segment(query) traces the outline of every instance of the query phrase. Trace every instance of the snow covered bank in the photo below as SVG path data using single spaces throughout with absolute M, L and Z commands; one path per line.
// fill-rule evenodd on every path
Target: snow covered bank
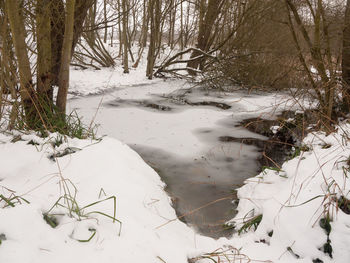
M 341 126 L 336 133 L 327 136 L 323 133 L 309 134 L 304 141 L 306 146 L 299 156 L 285 163 L 280 171 L 267 169 L 257 176 L 248 180 L 238 191 L 239 199 L 238 214 L 233 221 L 238 229 L 244 226 L 241 236 L 236 234 L 229 239 L 223 238 L 216 241 L 199 235 L 178 220 L 174 220 L 176 216 L 159 176 L 133 151 L 125 144 L 110 138 L 97 141 L 70 139 L 61 141 L 60 136 L 54 133 L 49 139 L 41 139 L 32 135 L 21 135 L 22 140 L 12 143 L 12 137 L 0 134 L 0 157 L 1 163 L 0 184 L 1 204 L 0 215 L 0 262 L 18 263 L 23 262 L 140 262 L 187 262 L 188 257 L 200 258 L 200 251 L 210 252 L 221 247 L 220 253 L 208 255 L 215 260 L 221 256 L 221 262 L 256 262 L 249 259 L 265 262 L 350 262 L 350 216 L 342 210 L 343 204 L 336 201 L 343 197 L 349 199 L 350 186 L 348 176 L 350 149 L 349 141 L 350 124 Z M 116 196 L 116 217 L 122 224 L 113 221 L 114 208 L 113 199 L 103 200 Z M 50 220 L 44 219 L 44 214 L 50 211 Z M 212 262 L 208 258 L 192 262 Z M 103 201 L 86 208 L 81 208 L 98 201 Z M 60 199 L 65 193 L 72 198 Z M 246 223 L 255 218 L 255 225 Z M 58 200 L 59 206 L 50 210 Z M 331 229 L 325 220 L 328 215 Z M 68 208 L 69 204 L 80 208 Z M 325 244 L 328 249 L 324 254 Z
M 350 149 L 349 141 L 350 125 L 346 124 L 339 127 L 337 132 L 327 136 L 323 133 L 309 134 L 304 140 L 305 145 L 299 155 L 293 159 L 284 163 L 281 170 L 267 169 L 255 177 L 247 180 L 245 185 L 238 190 L 239 203 L 237 216 L 231 221 L 243 232 L 240 237 L 234 236 L 227 245 L 238 248 L 242 248 L 240 252 L 256 259 L 274 262 L 350 262 L 350 215 L 343 212 L 350 207 L 343 210 L 344 203 L 338 202 L 343 197 L 350 199 L 349 169 Z M 330 219 L 330 227 L 326 222 Z M 248 231 L 245 235 L 243 229 Z
M 70 139 L 57 147 L 52 147 L 53 143 L 59 144 L 61 140 L 58 134 L 53 134 L 50 139 L 41 139 L 32 135 L 22 135 L 22 140 L 15 143 L 10 142 L 12 137 L 0 135 L 0 160 L 1 164 L 0 181 L 0 236 L 2 240 L 0 246 L 0 262 L 12 263 L 27 262 L 107 262 L 187 262 L 188 253 L 196 248 L 215 244 L 212 239 L 198 236 L 182 222 L 176 220 L 160 228 L 160 226 L 177 217 L 170 204 L 170 200 L 163 189 L 164 185 L 157 174 L 133 151 L 126 145 L 114 139 L 106 138 L 99 142 L 86 140 Z M 62 205 L 50 211 L 51 220 L 59 223 L 54 229 L 42 217 L 65 193 L 73 199 L 65 198 L 72 205 L 77 204 L 80 208 L 95 202 L 112 196 L 116 196 L 116 217 L 123 224 L 121 225 L 105 215 L 90 212 L 97 211 L 113 217 L 114 211 L 113 198 L 74 213 L 61 206 L 68 206 L 62 199 L 58 202 Z M 74 153 L 59 157 L 68 148 Z M 94 234 L 89 242 L 81 242 L 90 238 Z M 17 195 L 21 198 L 12 198 Z M 69 216 L 70 211 L 74 217 Z M 76 196 L 74 186 L 77 190 Z

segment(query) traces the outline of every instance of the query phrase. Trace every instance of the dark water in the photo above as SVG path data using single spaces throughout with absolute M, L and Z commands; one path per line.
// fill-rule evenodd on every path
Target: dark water
M 229 235 L 232 232 L 225 230 L 223 226 L 225 222 L 232 218 L 235 214 L 235 206 L 232 202 L 237 198 L 233 190 L 242 184 L 245 179 L 252 176 L 259 168 L 255 158 L 252 156 L 238 160 L 231 154 L 218 154 L 214 156 L 203 156 L 199 159 L 187 160 L 161 150 L 148 147 L 134 146 L 133 148 L 138 152 L 147 163 L 157 171 L 167 186 L 166 190 L 172 198 L 172 202 L 178 216 L 185 222 L 193 227 L 202 234 L 214 237 Z

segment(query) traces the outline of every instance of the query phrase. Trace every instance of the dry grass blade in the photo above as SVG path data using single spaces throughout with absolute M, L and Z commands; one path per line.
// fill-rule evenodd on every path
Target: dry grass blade
M 252 259 L 240 251 L 240 249 L 235 248 L 231 246 L 226 247 L 228 248 L 219 248 L 212 252 L 203 254 L 197 257 L 192 258 L 187 261 L 190 263 L 194 263 L 201 262 L 204 260 L 208 260 L 203 262 L 225 263 L 254 263 L 252 262 L 258 263 L 256 262 L 272 263 L 272 261 L 268 260 L 258 260 Z

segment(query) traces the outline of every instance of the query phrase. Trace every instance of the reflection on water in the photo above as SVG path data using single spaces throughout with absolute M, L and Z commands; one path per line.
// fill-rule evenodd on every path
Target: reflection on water
M 256 160 L 259 154 L 255 146 L 243 145 L 239 143 L 218 143 L 215 147 L 211 148 L 206 154 L 193 159 L 187 160 L 178 155 L 169 154 L 166 151 L 154 148 L 141 146 L 132 146 L 142 157 L 145 161 L 157 171 L 167 185 L 166 189 L 171 197 L 178 216 L 185 222 L 191 225 L 201 233 L 208 236 L 217 237 L 228 235 L 232 232 L 223 228 L 224 223 L 230 219 L 235 215 L 233 200 L 236 198 L 233 190 L 242 184 L 245 179 L 254 176 L 258 169 L 258 164 Z

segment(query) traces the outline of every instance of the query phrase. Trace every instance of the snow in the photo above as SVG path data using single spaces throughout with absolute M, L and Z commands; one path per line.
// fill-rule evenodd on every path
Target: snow
M 105 138 L 99 142 L 71 139 L 56 149 L 49 143 L 55 140 L 53 135 L 49 141 L 40 139 L 32 135 L 22 136 L 23 141 L 11 143 L 10 137 L 2 135 L 0 139 L 3 143 L 0 146 L 0 156 L 2 164 L 6 164 L 1 173 L 1 194 L 7 197 L 11 194 L 8 189 L 14 190 L 16 195 L 28 200 L 31 204 L 18 204 L 14 207 L 1 208 L 0 217 L 0 233 L 5 234 L 6 238 L 0 246 L 0 262 L 142 262 L 156 262 L 157 256 L 168 262 L 185 262 L 188 251 L 202 244 L 213 243 L 211 239 L 204 237 L 195 237 L 195 233 L 183 223 L 176 220 L 164 227 L 156 228 L 177 217 L 170 204 L 169 198 L 163 190 L 164 185 L 157 174 L 133 151 L 126 145 L 112 138 Z M 63 178 L 69 181 L 70 190 L 73 191 L 70 181 L 77 189 L 76 201 L 81 207 L 110 196 L 116 195 L 117 205 L 117 219 L 122 222 L 122 228 L 117 222 L 113 223 L 111 219 L 100 215 L 92 214 L 80 221 L 76 218 L 70 218 L 68 209 L 58 208 L 54 213 L 64 213 L 59 218 L 59 225 L 52 229 L 43 218 L 43 213 L 47 212 L 63 194 L 62 189 Z M 98 211 L 113 215 L 113 201 L 109 200 L 87 209 L 83 212 Z M 83 150 L 51 161 L 47 156 L 68 146 L 78 148 Z M 96 234 L 90 242 L 82 243 L 76 240 L 87 240 L 91 235 L 89 228 L 96 229 Z M 26 144 L 33 139 L 42 143 L 36 146 Z M 101 189 L 107 196 L 98 197 Z M 6 204 L 2 200 L 1 207 Z M 182 249 L 174 249 L 181 245 Z
M 58 134 L 52 134 L 48 139 L 39 138 L 32 134 L 21 136 L 22 140 L 12 144 L 12 136 L 0 134 L 0 159 L 3 165 L 0 176 L 1 195 L 8 198 L 16 194 L 31 203 L 17 203 L 14 198 L 15 207 L 10 207 L 2 200 L 0 218 L 0 233 L 7 237 L 0 244 L 0 262 L 80 262 L 187 262 L 187 257 L 198 257 L 201 253 L 214 251 L 219 248 L 232 250 L 236 247 L 241 259 L 245 254 L 247 258 L 269 262 L 296 262 L 296 257 L 293 253 L 299 256 L 298 262 L 310 262 L 317 258 L 327 262 L 348 262 L 350 255 L 349 216 L 335 206 L 334 198 L 342 196 L 349 197 L 350 186 L 348 182 L 346 161 L 350 155 L 350 148 L 345 139 L 350 130 L 350 124 L 344 124 L 334 133 L 327 136 L 322 133 L 309 134 L 303 142 L 311 149 L 284 164 L 281 171 L 267 169 L 257 176 L 247 180 L 245 185 L 237 190 L 240 199 L 237 216 L 231 221 L 239 228 L 242 224 L 243 219 L 262 214 L 262 220 L 255 232 L 251 230 L 239 236 L 235 234 L 229 239 L 223 238 L 216 240 L 196 234 L 193 230 L 177 219 L 169 198 L 164 190 L 164 184 L 156 173 L 132 150 L 125 144 L 112 138 L 106 137 L 99 141 L 89 140 L 65 139 L 63 144 L 57 147 L 53 146 Z M 100 214 L 88 214 L 96 210 L 113 216 L 113 203 L 111 199 L 85 209 L 82 214 L 88 215 L 80 220 L 77 215 L 70 217 L 68 208 L 56 207 L 50 212 L 57 215 L 59 223 L 56 228 L 51 228 L 43 218 L 43 214 L 48 211 L 64 193 L 63 188 L 64 181 L 75 197 L 73 185 L 77 190 L 75 200 L 82 207 L 114 195 L 117 203 L 116 218 L 121 221 L 122 225 Z M 332 229 L 329 236 L 333 250 L 333 259 L 319 250 L 327 240 L 326 232 L 319 226 L 319 220 L 324 217 L 324 211 L 330 211 Z M 75 153 L 51 160 L 49 156 L 67 148 L 78 149 Z M 91 235 L 91 228 L 96 230 L 95 236 L 88 242 L 80 242 L 77 240 L 87 240 Z M 40 145 L 29 145 L 28 141 L 34 141 Z M 272 238 L 267 234 L 273 231 Z M 211 262 L 204 259 L 200 262 Z
M 253 212 L 255 216 L 261 214 L 263 215 L 261 223 L 255 232 L 243 235 L 242 240 L 249 243 L 249 246 L 243 245 L 242 253 L 255 255 L 258 247 L 264 247 L 264 251 L 259 254 L 261 258 L 275 262 L 295 262 L 296 258 L 289 252 L 284 253 L 287 247 L 291 247 L 294 253 L 300 256 L 300 262 L 310 262 L 317 258 L 321 259 L 325 262 L 349 262 L 350 256 L 349 248 L 350 244 L 349 220 L 350 216 L 338 208 L 334 199 L 344 196 L 349 199 L 350 188 L 348 182 L 348 165 L 344 162 L 350 157 L 350 147 L 344 139 L 350 130 L 350 124 L 340 126 L 338 132 L 327 136 L 322 133 L 310 134 L 305 138 L 304 142 L 311 150 L 303 153 L 299 156 L 283 164 L 282 171 L 266 170 L 254 178 L 247 180 L 245 185 L 238 190 L 239 204 L 237 217 L 232 220 L 238 227 L 242 225 L 242 219 Z M 328 212 L 332 220 L 331 224 L 332 229 L 329 237 L 334 251 L 332 260 L 319 249 L 327 242 L 326 232 L 319 226 L 319 220 L 325 217 Z M 251 239 L 257 241 L 265 239 L 265 243 L 251 243 Z M 269 231 L 273 231 L 273 237 L 268 236 Z M 236 239 L 232 238 L 233 244 L 237 244 Z M 325 144 L 331 145 L 327 150 Z
M 165 80 L 157 79 L 150 81 L 144 76 L 144 72 L 138 68 L 129 74 L 123 74 L 121 69 L 113 71 L 108 69 L 96 70 L 73 70 L 71 80 L 72 94 L 80 94 L 69 101 L 68 110 L 76 110 L 88 123 L 92 120 L 97 124 L 102 124 L 98 129 L 99 134 L 107 134 L 130 145 L 140 145 L 164 149 L 172 153 L 194 158 L 198 158 L 205 152 L 211 151 L 206 142 L 200 139 L 194 132 L 199 128 L 203 129 L 207 128 L 221 130 L 221 137 L 234 132 L 235 137 L 250 137 L 264 139 L 264 137 L 257 135 L 239 127 L 233 127 L 245 118 L 261 116 L 265 118 L 272 118 L 283 109 L 295 109 L 299 107 L 292 98 L 284 94 L 277 94 L 251 95 L 237 92 L 224 94 L 212 92 L 207 96 L 198 93 L 186 95 L 192 102 L 205 101 L 214 101 L 227 104 L 233 108 L 225 111 L 210 107 L 174 107 L 173 103 L 169 102 L 169 97 L 184 94 L 192 85 L 182 80 Z M 135 104 L 144 100 L 172 106 L 174 111 L 165 112 L 143 108 Z M 231 126 L 221 124 L 219 120 L 229 122 Z M 89 94 L 94 96 L 83 97 Z
M 156 172 L 145 163 L 127 144 L 139 144 L 168 149 L 172 152 L 192 156 L 208 150 L 203 139 L 194 135 L 193 127 L 212 128 L 222 128 L 223 135 L 244 117 L 262 114 L 273 117 L 274 113 L 286 109 L 296 109 L 295 103 L 284 95 L 248 96 L 238 92 L 215 100 L 232 105 L 232 110 L 224 111 L 207 107 L 175 111 L 167 113 L 137 108 L 125 105 L 116 108 L 108 106 L 109 102 L 124 100 L 147 100 L 188 88 L 188 84 L 180 81 L 147 80 L 140 69 L 135 69 L 132 77 L 123 75 L 120 70 L 104 70 L 73 71 L 71 81 L 72 90 L 70 104 L 71 109 L 76 108 L 89 121 L 93 119 L 102 125 L 100 135 L 107 132 L 111 137 L 106 136 L 99 140 L 82 140 L 65 138 L 63 144 L 54 146 L 59 134 L 52 134 L 47 138 L 40 138 L 33 134 L 20 134 L 22 140 L 12 143 L 13 134 L 0 134 L 0 207 L 0 262 L 12 263 L 27 262 L 140 262 L 151 263 L 155 262 L 180 263 L 213 251 L 226 251 L 212 256 L 218 262 L 226 262 L 230 252 L 235 254 L 231 262 L 250 262 L 249 259 L 267 262 L 311 262 L 317 258 L 325 262 L 346 263 L 350 258 L 350 217 L 337 207 L 335 200 L 341 196 L 349 198 L 348 166 L 347 161 L 350 155 L 349 137 L 350 125 L 345 123 L 340 125 L 337 131 L 329 135 L 322 133 L 311 133 L 302 142 L 311 149 L 284 163 L 281 171 L 267 169 L 255 177 L 246 180 L 245 185 L 237 190 L 239 199 L 238 214 L 229 222 L 239 229 L 250 217 L 262 215 L 262 219 L 256 230 L 252 228 L 246 233 L 216 240 L 202 236 L 177 219 L 169 197 L 164 190 L 165 186 Z M 318 224 L 328 210 L 331 220 L 331 231 L 329 236 L 333 250 L 332 259 L 320 249 L 327 241 L 325 230 Z M 49 211 L 58 219 L 58 227 L 52 228 L 42 217 Z M 102 214 L 92 213 L 97 211 L 111 216 L 114 212 L 113 199 L 104 200 L 110 197 L 116 197 L 116 222 Z M 75 213 L 66 206 L 77 204 L 81 208 L 97 201 L 102 201 Z M 56 153 L 64 151 L 68 147 L 75 152 L 62 157 L 48 158 Z M 216 120 L 224 120 L 233 119 L 230 127 L 223 126 Z M 8 206 L 4 199 L 14 198 L 14 207 Z M 236 134 L 247 137 L 247 132 L 236 128 Z M 115 124 L 109 124 L 106 120 L 115 119 Z M 213 262 L 204 258 L 199 262 Z M 89 242 L 78 241 L 87 240 L 96 232 Z M 39 145 L 29 145 L 32 140 Z M 59 200 L 60 206 L 53 206 Z M 94 95 L 80 99 L 88 94 Z M 273 105 L 275 112 L 270 111 Z

